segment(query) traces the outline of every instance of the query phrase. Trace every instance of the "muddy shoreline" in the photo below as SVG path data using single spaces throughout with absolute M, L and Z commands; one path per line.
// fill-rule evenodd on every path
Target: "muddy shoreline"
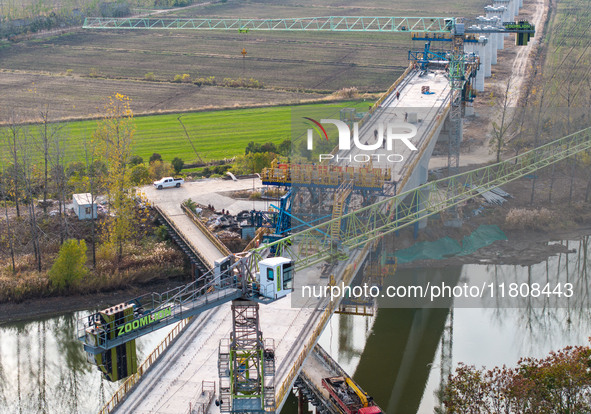
M 117 304 L 148 293 L 155 292 L 163 292 L 188 282 L 180 280 L 166 280 L 156 282 L 142 286 L 133 286 L 120 290 L 84 295 L 76 295 L 29 299 L 19 303 L 4 303 L 0 304 L 0 326 L 9 323 L 46 317 L 51 317 L 65 313 L 91 309 L 100 309 Z
M 506 231 L 507 240 L 499 240 L 488 246 L 484 247 L 469 255 L 463 256 L 456 256 L 439 260 L 419 260 L 399 265 L 398 268 L 438 267 L 455 266 L 467 264 L 517 265 L 527 266 L 542 262 L 549 257 L 563 253 L 576 253 L 576 249 L 558 243 L 548 244 L 552 242 L 567 240 L 576 240 L 582 237 L 591 235 L 591 224 L 580 227 L 551 232 L 539 231 L 526 232 Z

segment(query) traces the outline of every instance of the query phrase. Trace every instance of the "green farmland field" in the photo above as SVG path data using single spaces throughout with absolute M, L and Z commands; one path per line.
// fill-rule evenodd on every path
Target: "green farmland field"
M 277 144 L 290 137 L 291 114 L 292 106 L 275 106 L 271 107 L 186 113 L 181 118 L 198 153 L 205 160 L 222 159 L 244 154 L 244 149 L 251 140 L 260 143 L 271 142 Z M 197 162 L 197 157 L 178 120 L 178 114 L 135 117 L 134 121 L 136 128 L 133 147 L 133 154 L 143 157 L 145 162 L 155 152 L 160 154 L 165 161 L 170 161 L 175 157 L 179 157 L 187 163 Z M 84 140 L 89 140 L 97 127 L 97 120 L 64 123 L 60 133 L 66 140 L 66 156 L 67 162 L 83 160 Z M 361 110 L 367 110 L 367 101 L 334 103 L 334 116 L 338 117 L 339 109 L 343 107 L 357 107 Z M 298 111 L 318 107 L 326 108 L 327 104 L 298 105 Z M 0 148 L 3 152 L 2 161 L 7 163 L 6 144 L 2 141 Z M 26 127 L 28 135 L 35 136 L 37 127 L 33 125 Z

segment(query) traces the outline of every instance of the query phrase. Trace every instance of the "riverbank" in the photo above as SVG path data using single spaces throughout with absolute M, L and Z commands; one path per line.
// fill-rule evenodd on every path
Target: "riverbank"
M 186 280 L 178 279 L 159 280 L 152 283 L 138 286 L 132 286 L 122 289 L 110 292 L 103 292 L 83 295 L 79 294 L 67 296 L 60 296 L 43 298 L 29 299 L 19 303 L 4 303 L 0 304 L 0 326 L 6 323 L 42 317 L 53 316 L 69 312 L 92 309 L 99 310 L 131 299 L 146 294 L 154 292 L 161 293 L 186 283 Z

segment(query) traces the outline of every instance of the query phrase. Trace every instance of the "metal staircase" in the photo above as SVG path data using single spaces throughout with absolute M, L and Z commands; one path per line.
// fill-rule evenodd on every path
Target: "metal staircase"
M 331 219 L 332 221 L 330 229 L 330 235 L 333 242 L 337 242 L 340 241 L 342 214 L 343 216 L 343 211 L 347 204 L 347 201 L 352 192 L 353 185 L 353 181 L 347 181 L 340 186 L 335 193 L 335 197 L 333 206 L 332 217 Z

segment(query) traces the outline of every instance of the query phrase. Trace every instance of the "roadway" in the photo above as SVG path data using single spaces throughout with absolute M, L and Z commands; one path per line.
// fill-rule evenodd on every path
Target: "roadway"
M 189 198 L 202 205 L 212 205 L 218 210 L 224 209 L 235 215 L 243 210 L 266 209 L 269 204 L 263 201 L 239 200 L 230 197 L 228 192 L 253 189 L 253 184 L 260 188 L 260 181 L 253 183 L 253 179 L 246 179 L 237 181 L 216 179 L 207 179 L 194 182 L 187 182 L 179 188 L 157 190 L 153 185 L 143 187 L 139 190 L 147 198 L 151 204 L 156 205 L 167 217 L 173 221 L 182 234 L 185 241 L 193 250 L 198 252 L 208 268 L 213 268 L 214 261 L 225 257 L 226 253 L 222 251 L 203 233 L 194 224 L 181 208 L 181 203 Z
M 229 337 L 231 329 L 231 311 L 229 303 L 198 316 L 114 412 L 121 413 L 185 413 L 199 395 L 202 381 L 218 381 L 217 353 L 220 340 Z M 302 301 L 302 293 L 294 293 L 288 298 L 261 307 L 260 320 L 263 337 L 274 339 L 276 350 L 276 374 L 275 378 L 278 412 L 282 406 L 291 388 L 303 361 L 301 357 L 311 350 L 329 320 L 322 315 L 327 302 L 313 299 Z M 418 136 L 413 141 L 418 149 L 396 165 L 394 179 L 406 185 L 414 185 L 414 171 L 419 161 L 430 156 L 437 134 L 442 125 L 449 92 L 445 77 L 441 73 L 420 78 L 416 72 L 411 72 L 398 88 L 401 97 L 395 98 L 395 92 L 383 101 L 382 106 L 365 124 L 360 132 L 363 139 L 370 139 L 379 122 L 396 117 L 403 121 L 404 113 L 416 108 Z M 191 243 L 203 251 L 212 259 L 219 257 L 220 251 L 209 246 L 209 240 L 191 230 L 195 227 L 190 221 L 186 222 L 179 203 L 188 198 L 205 205 L 214 203 L 217 208 L 229 209 L 233 215 L 243 209 L 253 209 L 253 201 L 235 201 L 220 193 L 226 191 L 253 187 L 252 180 L 237 181 L 210 180 L 207 184 L 191 183 L 179 189 L 159 190 L 144 187 L 144 193 L 150 201 L 156 204 L 185 231 L 193 237 Z M 350 255 L 348 260 L 339 262 L 332 270 L 339 282 L 346 273 L 351 280 L 367 255 L 367 249 Z M 297 273 L 298 285 L 326 285 L 328 281 L 320 277 L 320 264 Z M 421 87 L 427 85 L 435 93 L 431 95 L 421 94 Z M 219 409 L 212 404 L 207 412 L 218 413 Z M 426 180 L 426 166 L 421 174 Z

